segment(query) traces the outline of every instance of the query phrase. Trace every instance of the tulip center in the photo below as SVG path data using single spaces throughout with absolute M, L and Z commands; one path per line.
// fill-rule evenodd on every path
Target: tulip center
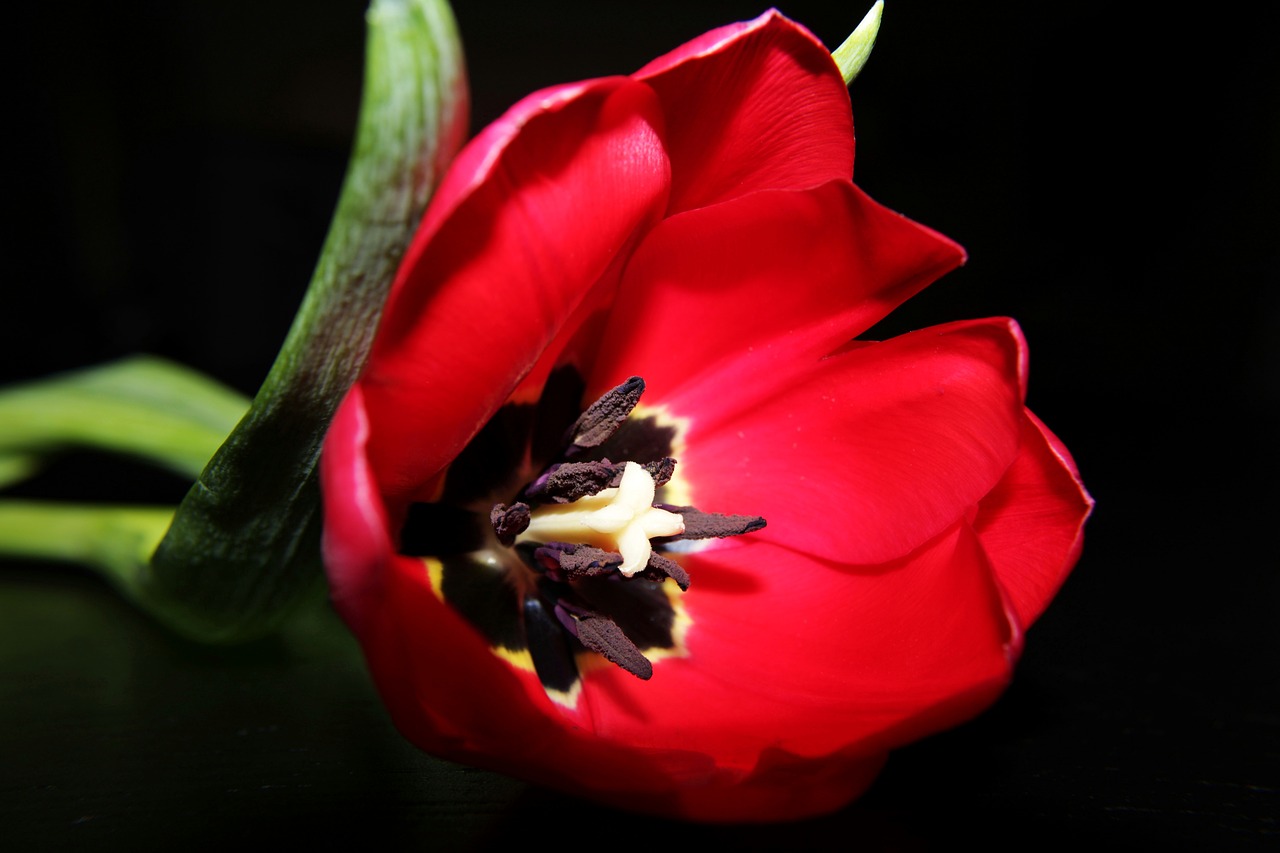
M 545 505 L 531 512 L 529 526 L 516 538 L 516 543 L 557 541 L 576 542 L 620 553 L 622 559 L 616 570 L 628 579 L 647 566 L 652 554 L 651 538 L 680 535 L 686 529 L 681 515 L 653 505 L 656 489 L 654 478 L 637 463 L 628 461 L 624 465 L 618 488 L 609 488 L 566 504 Z
M 690 587 L 690 577 L 668 549 L 682 540 L 719 538 L 751 532 L 765 526 L 764 518 L 711 513 L 661 502 L 676 468 L 670 429 L 634 414 L 645 384 L 636 376 L 600 397 L 548 443 L 544 424 L 520 422 L 519 411 L 505 406 L 450 470 L 441 502 L 411 505 L 401 538 L 401 553 L 427 556 L 436 592 L 489 638 L 497 654 L 518 664 L 526 658 L 551 697 L 571 706 L 576 699 L 583 655 L 600 657 L 642 679 L 653 677 L 652 659 L 682 653 L 679 596 Z M 486 522 L 478 526 L 484 492 L 455 481 L 455 472 L 481 472 L 494 457 L 514 463 L 508 473 L 489 472 L 490 492 L 512 496 L 487 505 Z M 544 417 L 548 398 L 573 396 L 553 393 L 550 381 L 536 414 Z M 492 438 L 526 435 L 517 446 Z

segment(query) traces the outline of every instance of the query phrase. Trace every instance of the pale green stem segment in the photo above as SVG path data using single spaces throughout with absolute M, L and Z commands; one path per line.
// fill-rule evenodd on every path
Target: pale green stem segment
M 852 83 L 867 61 L 872 51 L 881 21 L 884 0 L 878 0 L 850 35 L 832 54 L 847 85 Z
M 446 0 L 374 0 L 369 8 L 365 78 L 354 150 L 331 226 L 308 291 L 274 365 L 245 415 L 242 403 L 211 444 L 206 436 L 177 435 L 187 426 L 181 417 L 156 425 L 152 433 L 131 438 L 128 431 L 156 413 L 134 388 L 113 404 L 106 399 L 95 400 L 97 418 L 74 395 L 60 398 L 55 379 L 38 407 L 15 419 L 28 440 L 50 425 L 33 420 L 62 410 L 64 417 L 52 432 L 82 444 L 143 455 L 198 478 L 164 531 L 172 510 L 87 507 L 9 506 L 10 520 L 0 527 L 0 553 L 73 560 L 102 570 L 135 601 L 179 633 L 211 643 L 247 640 L 270 632 L 323 584 L 319 560 L 320 512 L 317 467 L 323 437 L 337 406 L 362 369 L 393 277 L 438 180 L 464 138 L 467 108 L 465 73 L 455 22 Z M 0 442 L 0 479 L 23 476 L 37 461 L 42 448 L 17 440 L 10 446 Z M 66 541 L 38 546 L 37 540 L 62 535 Z M 21 520 L 32 524 L 30 535 L 19 531 Z
M 173 516 L 173 507 L 86 505 L 46 501 L 9 499 L 0 501 L 0 541 L 7 556 L 75 563 L 94 569 L 130 597 L 135 595 L 138 566 L 145 563 L 168 527 Z
M 157 358 L 140 356 L 0 390 L 0 488 L 35 473 L 45 457 L 68 449 L 83 448 L 133 455 L 190 478 L 196 477 L 250 405 L 248 399 L 189 368 Z

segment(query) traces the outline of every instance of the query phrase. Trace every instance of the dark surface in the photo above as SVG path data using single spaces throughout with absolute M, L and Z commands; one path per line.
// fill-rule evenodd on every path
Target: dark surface
M 287 837 L 321 849 L 361 836 L 395 849 L 485 849 L 585 837 L 626 848 L 681 839 L 754 848 L 945 849 L 962 839 L 1041 847 L 1052 841 L 1214 850 L 1280 841 L 1280 712 L 1274 435 L 1280 386 L 1277 221 L 1277 60 L 1262 20 L 1179 18 L 1164 4 L 924 4 L 890 0 L 880 41 L 853 93 L 859 140 L 856 180 L 876 198 L 964 243 L 972 260 L 898 313 L 885 332 L 966 317 L 1008 313 L 1024 324 L 1033 353 L 1030 404 L 1073 450 L 1098 504 L 1079 567 L 1029 638 L 1012 689 L 976 721 L 898 752 L 867 797 L 835 816 L 780 828 L 689 827 L 627 816 L 420 755 L 396 735 L 372 691 L 353 643 L 324 611 L 278 640 L 228 653 L 195 648 L 160 632 L 92 578 L 65 567 L 0 564 L 0 821 L 8 849 L 202 849 Z M 359 93 L 363 3 L 33 4 L 13 28 L 30 50 L 8 107 L 19 151 L 10 177 L 0 379 L 29 378 L 142 350 L 168 355 L 251 392 L 268 367 L 305 286 L 341 180 Z M 471 64 L 477 128 L 533 87 L 598 74 L 628 71 L 708 27 L 763 11 L 749 3 L 535 4 L 459 3 L 457 9 Z M 25 491 L 78 498 L 177 499 L 185 484 L 120 464 L 76 457 L 57 465 Z M 797 2 L 781 6 L 834 48 L 862 13 L 860 6 Z

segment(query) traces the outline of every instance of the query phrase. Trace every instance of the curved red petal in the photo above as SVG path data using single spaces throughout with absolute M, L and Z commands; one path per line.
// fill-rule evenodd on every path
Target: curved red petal
M 608 342 L 592 365 L 591 390 L 598 393 L 633 375 L 642 375 L 657 397 L 704 376 L 715 377 L 726 364 L 765 372 L 781 361 L 814 361 L 881 319 L 895 307 L 964 260 L 964 252 L 956 243 L 879 205 L 846 180 L 828 183 L 810 191 L 762 192 L 663 220 L 642 242 L 626 270 L 604 337 Z
M 672 412 L 689 418 L 686 444 L 677 471 L 689 485 L 692 501 L 705 509 L 763 515 L 769 526 L 753 535 L 828 560 L 861 564 L 881 563 L 904 555 L 963 517 L 997 483 L 1017 453 L 1021 415 L 1022 337 L 1012 320 L 996 319 L 933 327 L 879 343 L 862 345 L 816 363 L 758 374 L 726 363 L 718 380 L 695 397 L 681 391 L 667 399 Z
M 473 176 L 461 181 L 468 190 L 445 197 L 446 216 L 429 215 L 426 233 L 400 271 L 362 381 L 371 427 L 369 455 L 379 482 L 387 494 L 408 494 L 419 488 L 455 456 L 525 375 L 586 293 L 662 210 L 668 184 L 668 165 L 655 126 L 660 120 L 654 95 L 644 86 L 621 77 L 581 84 L 568 98 L 562 89 L 536 108 L 521 107 L 519 132 L 499 137 L 504 147 L 469 153 L 464 163 Z
M 913 554 L 894 563 L 876 566 L 837 565 L 764 542 L 709 550 L 683 558 L 694 583 L 683 599 L 691 622 L 687 637 L 688 657 L 661 661 L 651 681 L 642 684 L 614 670 L 593 673 L 588 698 L 596 734 L 644 749 L 663 749 L 679 743 L 696 743 L 723 767 L 753 772 L 764 750 L 777 749 L 803 759 L 840 753 L 865 759 L 975 713 L 1001 691 L 1011 673 L 1013 631 L 981 548 L 967 524 L 960 522 Z
M 382 556 L 392 551 L 385 511 L 375 481 L 364 454 L 369 428 L 361 390 L 357 383 L 349 392 L 337 411 L 328 430 L 320 463 L 321 486 L 324 499 L 323 555 L 332 601 L 348 623 L 360 622 L 369 611 L 366 601 L 381 575 Z
M 1027 628 L 1041 615 L 1077 561 L 1083 544 L 1083 528 L 1094 504 L 1084 487 L 1074 462 L 1064 445 L 1031 412 L 1026 413 L 1018 455 L 998 485 L 980 501 L 973 523 L 998 580 L 1006 592 L 1022 626 Z
M 763 189 L 798 189 L 852 176 L 854 147 L 852 118 L 847 88 L 828 50 L 808 31 L 773 10 L 748 23 L 713 31 L 639 70 L 634 77 L 647 82 L 660 96 L 666 117 L 666 141 L 674 169 L 669 214 L 713 204 Z
M 534 92 L 514 105 L 495 121 L 487 126 L 463 147 L 449 164 L 448 169 L 434 192 L 419 229 L 406 253 L 403 265 L 414 264 L 442 223 L 471 192 L 488 180 L 502 153 L 529 122 L 574 100 L 605 81 L 589 80 L 576 83 L 550 87 Z

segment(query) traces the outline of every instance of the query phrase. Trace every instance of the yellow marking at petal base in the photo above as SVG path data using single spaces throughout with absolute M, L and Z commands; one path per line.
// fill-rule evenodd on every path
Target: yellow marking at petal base
M 503 646 L 489 646 L 494 654 L 517 668 L 533 672 L 534 668 L 531 656 L 528 649 L 513 649 Z M 443 575 L 443 565 L 441 561 L 432 557 L 423 557 L 422 560 L 428 573 L 432 591 L 439 600 L 447 605 L 442 589 Z
M 693 622 L 684 605 L 683 598 L 685 594 L 673 580 L 666 579 L 663 587 L 673 611 L 672 634 L 673 646 L 669 648 L 655 648 L 642 650 L 651 661 L 656 662 L 663 659 L 688 656 L 687 636 Z
M 579 677 L 574 683 L 569 692 L 565 692 L 548 688 L 543 684 L 544 693 L 555 703 L 560 705 L 569 710 L 576 711 L 578 702 L 582 694 L 582 680 L 580 671 Z
M 686 506 L 693 505 L 692 492 L 687 479 L 683 476 L 680 461 L 684 454 L 690 423 L 690 419 L 671 414 L 665 405 L 648 406 L 641 402 L 633 411 L 631 417 L 638 419 L 652 419 L 658 426 L 672 429 L 674 433 L 670 455 L 676 462 L 674 475 L 668 483 L 658 489 L 657 498 L 659 502 L 677 506 Z
M 674 506 L 694 506 L 693 492 L 688 479 L 683 474 L 680 460 L 684 457 L 692 419 L 672 414 L 665 405 L 650 406 L 641 402 L 633 411 L 631 417 L 652 419 L 658 426 L 673 429 L 673 435 L 670 456 L 676 460 L 676 467 L 671 480 L 657 490 L 657 501 Z M 687 634 L 693 622 L 684 606 L 683 598 L 685 594 L 673 580 L 667 579 L 662 585 L 673 612 L 672 636 L 673 646 L 669 648 L 642 648 L 642 653 L 654 663 L 664 659 L 688 657 Z M 675 559 L 680 555 L 668 553 L 667 557 Z M 654 678 L 660 677 L 660 673 L 655 670 Z
M 686 642 L 688 632 L 693 622 L 683 604 L 684 594 L 673 580 L 665 579 L 662 588 L 673 611 L 672 633 L 673 647 L 640 647 L 638 648 L 653 664 L 665 659 L 684 658 L 689 654 Z M 582 676 L 597 669 L 608 669 L 616 667 L 600 654 L 590 651 L 584 651 L 577 654 L 575 660 Z M 661 678 L 660 670 L 655 669 L 653 679 Z
M 503 646 L 489 646 L 493 654 L 513 667 L 536 676 L 536 671 L 530 651 L 526 649 L 513 649 Z M 568 692 L 552 689 L 543 684 L 541 686 L 544 692 L 553 702 L 570 710 L 576 710 L 576 706 L 582 691 L 581 669 L 580 675 Z
M 490 646 L 489 650 L 497 657 L 516 669 L 537 675 L 529 649 L 514 649 L 504 646 Z M 422 561 L 427 572 L 432 591 L 439 600 L 447 605 L 442 589 L 443 575 L 443 564 L 439 559 L 423 556 Z M 581 693 L 581 676 L 568 692 L 549 689 L 544 686 L 544 691 L 552 701 L 574 711 Z
M 447 604 L 444 597 L 442 588 L 443 576 L 443 564 L 438 559 L 430 557 L 423 557 L 422 561 L 427 571 L 432 591 L 440 601 Z
M 528 649 L 513 649 L 503 646 L 490 646 L 491 651 L 498 657 L 515 667 L 530 672 L 535 671 L 531 655 Z

